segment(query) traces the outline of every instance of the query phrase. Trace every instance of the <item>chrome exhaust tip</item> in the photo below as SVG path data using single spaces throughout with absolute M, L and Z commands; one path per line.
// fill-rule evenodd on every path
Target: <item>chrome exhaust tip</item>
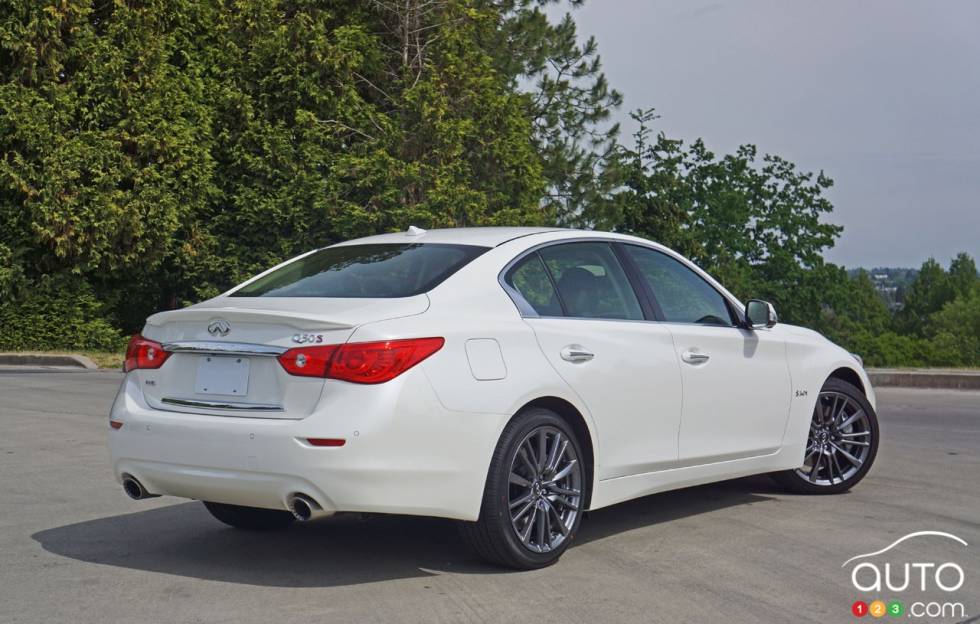
M 141 483 L 132 476 L 126 475 L 123 480 L 123 488 L 125 492 L 131 499 L 138 500 L 156 497 L 160 496 L 148 493 Z
M 294 494 L 288 499 L 287 506 L 289 510 L 298 521 L 303 522 L 309 521 L 319 517 L 327 516 L 332 514 L 325 511 L 315 500 L 308 496 L 303 494 Z
M 313 510 L 310 503 L 301 498 L 297 497 L 292 501 L 291 511 L 298 521 L 309 521 L 313 514 Z

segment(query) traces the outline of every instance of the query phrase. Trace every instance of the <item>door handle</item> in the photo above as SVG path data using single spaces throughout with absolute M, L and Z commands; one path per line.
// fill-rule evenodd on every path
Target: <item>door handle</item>
M 706 362 L 710 359 L 710 355 L 694 351 L 689 350 L 682 353 L 682 358 L 686 363 L 693 364 L 698 364 Z
M 590 352 L 580 345 L 574 344 L 564 347 L 560 352 L 561 358 L 567 361 L 575 363 L 578 362 L 584 362 L 593 359 L 594 353 Z

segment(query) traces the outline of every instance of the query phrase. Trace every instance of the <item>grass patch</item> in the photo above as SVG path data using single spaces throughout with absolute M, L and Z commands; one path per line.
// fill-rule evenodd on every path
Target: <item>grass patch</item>
M 86 356 L 93 360 L 99 368 L 112 368 L 121 369 L 125 356 L 125 352 L 87 351 L 73 352 L 77 354 Z

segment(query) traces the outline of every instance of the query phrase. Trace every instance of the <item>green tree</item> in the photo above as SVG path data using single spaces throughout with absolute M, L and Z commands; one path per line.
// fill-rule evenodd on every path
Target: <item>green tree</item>
M 955 298 L 956 291 L 950 281 L 949 276 L 939 263 L 934 258 L 929 258 L 922 265 L 916 278 L 909 286 L 905 294 L 905 304 L 896 319 L 897 326 L 902 332 L 918 336 L 924 336 L 930 315 L 940 310 L 947 303 Z
M 860 354 L 868 366 L 894 365 L 903 358 L 919 357 L 920 346 L 904 339 L 891 332 L 892 320 L 887 308 L 866 271 L 861 270 L 849 277 L 844 269 L 826 265 L 829 270 L 821 284 L 820 297 L 822 301 L 819 318 L 809 325 L 850 351 Z
M 948 303 L 930 318 L 929 326 L 933 353 L 933 364 L 959 366 L 980 366 L 980 286 L 975 283 L 970 291 Z
M 842 280 L 839 268 L 824 264 L 821 253 L 833 244 L 841 228 L 821 220 L 833 207 L 823 194 L 833 183 L 826 175 L 799 172 L 793 164 L 777 156 L 766 155 L 759 159 L 756 147 L 745 144 L 733 154 L 717 157 L 700 139 L 687 146 L 660 133 L 652 143 L 648 123 L 656 118 L 651 111 L 637 111 L 633 117 L 640 123 L 633 149 L 621 148 L 619 159 L 625 172 L 624 185 L 616 196 L 623 230 L 660 241 L 689 256 L 742 297 L 765 297 L 775 302 L 785 320 L 812 325 L 819 323 L 822 308 L 828 305 L 834 280 Z
M 45 276 L 36 281 L 31 288 L 20 293 L 21 306 L 12 306 L 6 301 L 0 302 L 0 350 L 43 350 L 84 348 L 98 350 L 119 350 L 124 344 L 121 334 L 106 319 L 104 307 L 87 284 L 79 281 L 67 273 L 54 276 Z
M 593 37 L 580 41 L 574 19 L 570 13 L 556 22 L 549 21 L 544 9 L 563 0 L 481 0 L 480 4 L 498 16 L 499 29 L 485 31 L 484 47 L 493 57 L 497 71 L 508 78 L 513 90 L 527 95 L 525 114 L 532 124 L 532 141 L 541 163 L 547 186 L 543 199 L 544 206 L 558 225 L 612 229 L 618 222 L 612 195 L 621 182 L 617 161 L 619 126 L 611 121 L 611 111 L 622 104 L 622 95 L 610 86 L 603 72 L 597 44 Z M 573 8 L 583 5 L 585 0 L 571 0 L 567 3 Z
M 831 296 L 834 304 L 834 313 L 846 320 L 850 327 L 844 327 L 844 331 L 866 330 L 873 335 L 878 335 L 890 329 L 891 317 L 885 304 L 866 271 L 862 270 L 850 278 L 842 268 L 838 274 L 833 282 L 839 290 Z
M 0 283 L 7 308 L 26 305 L 22 293 L 36 287 L 44 276 L 68 275 L 51 283 L 71 290 L 90 287 L 103 304 L 98 310 L 118 326 L 134 331 L 150 311 L 213 295 L 243 278 L 299 252 L 343 239 L 406 227 L 552 222 L 556 212 L 542 197 L 549 184 L 532 93 L 517 89 L 518 74 L 501 70 L 501 32 L 521 38 L 519 24 L 510 22 L 517 7 L 473 0 L 343 1 L 325 3 L 312 0 L 242 0 L 232 5 L 175 0 L 122 3 L 83 0 L 46 6 L 27 0 L 11 0 L 0 11 Z
M 173 240 L 182 224 L 205 202 L 211 191 L 212 162 L 208 153 L 210 116 L 200 104 L 201 85 L 195 73 L 173 63 L 175 51 L 187 44 L 177 26 L 193 10 L 191 2 L 161 2 L 152 9 L 139 9 L 123 4 L 9 2 L 0 22 L 0 196 L 0 216 L 5 244 L 29 276 L 61 272 L 100 274 L 158 264 L 174 247 Z
M 539 203 L 545 188 L 541 162 L 532 142 L 532 125 L 525 112 L 530 98 L 513 90 L 509 78 L 497 71 L 493 54 L 480 43 L 491 39 L 499 27 L 500 11 L 477 3 L 422 0 L 400 2 L 375 0 L 398 54 L 386 56 L 386 67 L 397 88 L 381 99 L 388 115 L 396 124 L 385 143 L 385 167 L 396 161 L 395 170 L 403 173 L 399 201 L 386 212 L 394 219 L 388 226 L 401 228 L 413 222 L 425 226 L 457 226 L 502 224 L 540 224 L 550 219 Z
M 978 277 L 976 265 L 972 257 L 965 252 L 961 252 L 952 260 L 948 272 L 950 285 L 956 297 L 962 297 L 969 296 L 977 283 Z
M 621 147 L 617 158 L 623 179 L 623 187 L 615 198 L 618 228 L 623 231 L 640 234 L 667 246 L 687 256 L 693 256 L 701 252 L 700 241 L 690 226 L 693 210 L 693 191 L 685 176 L 687 172 L 683 141 L 668 138 L 660 132 L 651 143 L 652 131 L 649 124 L 659 118 L 652 109 L 636 111 L 630 114 L 638 124 L 632 148 Z

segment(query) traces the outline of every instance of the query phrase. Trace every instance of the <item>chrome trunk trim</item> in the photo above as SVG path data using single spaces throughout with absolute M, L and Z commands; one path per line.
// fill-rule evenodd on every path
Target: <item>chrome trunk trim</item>
M 161 403 L 174 406 L 187 407 L 205 409 L 214 409 L 253 412 L 279 412 L 283 411 L 282 405 L 272 404 L 246 403 L 223 401 L 211 401 L 195 399 L 161 398 Z
M 259 344 L 211 341 L 181 341 L 162 344 L 165 351 L 172 352 L 184 352 L 206 354 L 218 354 L 273 357 L 280 355 L 288 350 L 289 348 Z

